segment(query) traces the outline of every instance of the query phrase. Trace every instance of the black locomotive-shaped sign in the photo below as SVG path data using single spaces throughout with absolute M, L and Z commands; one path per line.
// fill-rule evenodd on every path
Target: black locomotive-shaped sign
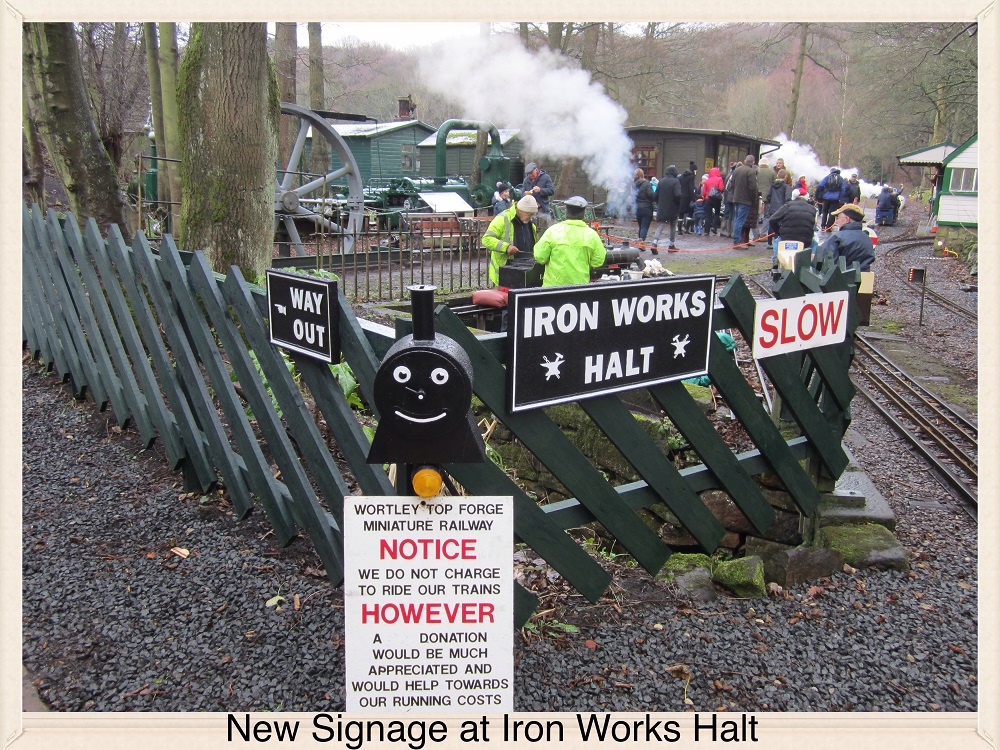
M 369 463 L 397 463 L 420 464 L 471 463 L 485 460 L 485 448 L 470 411 L 472 392 L 472 365 L 467 355 L 453 339 L 433 332 L 433 285 L 410 286 L 413 315 L 413 333 L 398 340 L 387 352 L 376 373 L 374 383 L 374 401 L 379 414 L 379 422 L 367 459 Z

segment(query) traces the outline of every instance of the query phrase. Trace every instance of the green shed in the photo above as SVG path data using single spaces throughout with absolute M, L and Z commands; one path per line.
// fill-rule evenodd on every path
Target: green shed
M 402 176 L 414 177 L 421 174 L 421 160 L 417 145 L 430 134 L 434 132 L 434 128 L 417 120 L 365 123 L 331 123 L 331 127 L 341 136 L 352 153 L 357 164 L 362 181 L 366 186 L 376 182 Z M 335 170 L 342 165 L 335 152 L 331 159 L 331 169 Z M 433 156 L 430 163 L 433 169 Z

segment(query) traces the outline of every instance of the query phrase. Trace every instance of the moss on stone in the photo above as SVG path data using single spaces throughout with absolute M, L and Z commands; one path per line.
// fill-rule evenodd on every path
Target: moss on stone
M 816 546 L 832 549 L 842 554 L 845 562 L 855 568 L 876 567 L 906 571 L 910 569 L 905 551 L 891 531 L 879 524 L 870 523 L 823 527 L 816 533 Z
M 741 597 L 760 597 L 766 594 L 763 559 L 755 555 L 719 562 L 715 567 L 713 573 L 713 580 Z
M 711 570 L 712 564 L 711 558 L 701 553 L 674 553 L 668 559 L 657 575 L 656 579 L 669 581 L 678 576 L 698 568 L 705 568 Z

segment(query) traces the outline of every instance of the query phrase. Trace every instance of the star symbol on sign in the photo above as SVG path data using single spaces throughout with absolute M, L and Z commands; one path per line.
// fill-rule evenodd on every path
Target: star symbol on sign
M 673 337 L 672 341 L 675 348 L 674 354 L 674 358 L 686 356 L 686 347 L 690 340 L 690 334 L 686 335 L 684 339 L 680 340 L 679 334 Z
M 553 377 L 560 378 L 560 367 L 564 360 L 562 353 L 556 353 L 554 360 L 550 362 L 547 356 L 543 356 L 543 362 L 539 364 L 546 369 L 545 377 L 546 381 Z

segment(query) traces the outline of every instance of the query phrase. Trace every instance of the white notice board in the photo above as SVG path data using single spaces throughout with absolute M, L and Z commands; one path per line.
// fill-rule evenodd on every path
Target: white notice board
M 509 497 L 347 497 L 344 510 L 347 711 L 410 712 L 508 712 L 513 710 L 513 499 Z

